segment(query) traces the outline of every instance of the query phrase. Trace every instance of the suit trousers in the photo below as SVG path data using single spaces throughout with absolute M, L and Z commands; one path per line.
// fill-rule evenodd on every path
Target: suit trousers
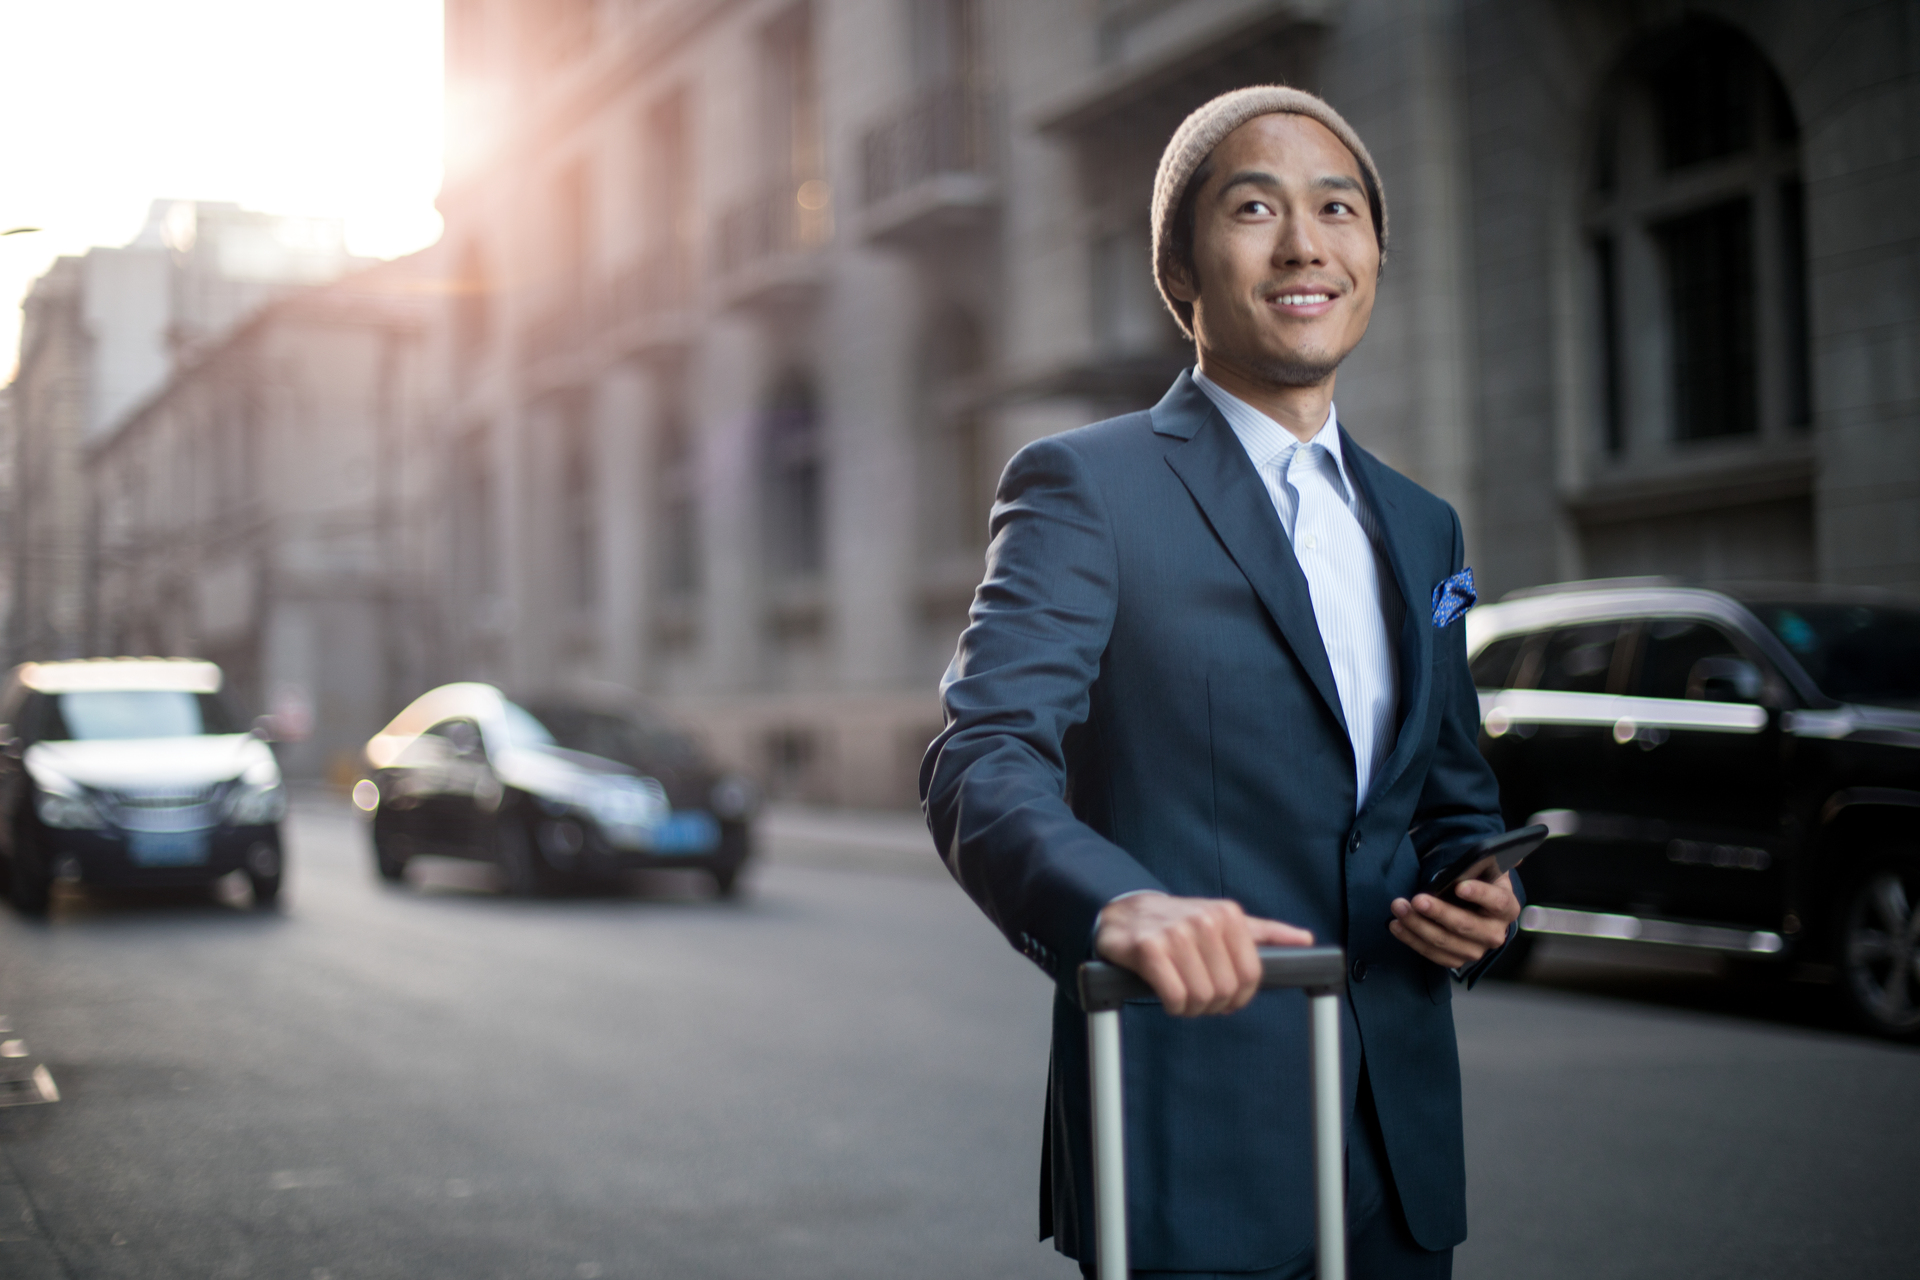
M 1348 1241 L 1348 1275 L 1351 1280 L 1451 1280 L 1453 1249 L 1427 1250 L 1416 1244 L 1408 1229 L 1404 1213 L 1390 1176 L 1376 1107 L 1363 1062 L 1352 1127 L 1347 1141 L 1346 1198 Z M 1220 1273 L 1131 1270 L 1131 1280 L 1311 1280 L 1315 1273 L 1315 1251 L 1311 1246 L 1279 1267 L 1253 1272 Z M 1094 1280 L 1096 1269 L 1091 1262 L 1080 1264 L 1084 1278 Z

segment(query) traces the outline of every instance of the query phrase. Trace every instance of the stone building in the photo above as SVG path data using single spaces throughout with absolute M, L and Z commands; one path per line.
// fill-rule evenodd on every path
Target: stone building
M 89 538 L 87 652 L 201 655 L 223 664 L 230 698 L 244 714 L 271 714 L 283 742 L 282 763 L 292 776 L 350 776 L 364 740 L 427 682 L 430 656 L 447 646 L 431 608 L 442 596 L 422 575 L 421 538 L 433 535 L 438 454 L 424 430 L 423 332 L 431 310 L 432 250 L 274 301 L 178 366 L 162 390 L 89 447 L 85 461 Z
M 83 255 L 59 258 L 27 294 L 14 396 L 13 464 L 19 475 L 10 534 L 14 595 L 9 609 L 6 643 L 9 661 L 86 653 L 84 596 L 86 591 L 85 498 L 80 463 L 89 444 L 107 434 L 166 382 L 172 371 L 268 301 L 291 290 L 336 278 L 359 262 L 346 253 L 341 221 L 254 213 L 227 202 L 155 200 L 140 233 L 126 246 L 93 248 Z
M 528 687 L 592 678 L 634 686 L 677 707 L 721 749 L 790 795 L 865 804 L 904 804 L 981 558 L 993 477 L 1022 442 L 1153 400 L 1190 355 L 1157 303 L 1147 261 L 1147 193 L 1160 146 L 1188 108 L 1234 85 L 1283 79 L 1324 93 L 1369 140 L 1390 192 L 1395 238 L 1371 335 L 1341 373 L 1341 417 L 1364 444 L 1460 508 L 1481 582 L 1492 592 L 1572 576 L 1658 572 L 1920 586 L 1920 23 L 1900 0 L 1561 0 L 809 0 L 450 0 L 447 11 L 449 135 L 444 250 L 455 285 L 432 344 L 446 462 L 449 670 Z

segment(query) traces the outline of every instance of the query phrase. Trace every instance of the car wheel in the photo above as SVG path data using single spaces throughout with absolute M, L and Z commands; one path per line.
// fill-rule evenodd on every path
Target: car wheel
M 405 854 L 395 849 L 392 835 L 382 833 L 376 820 L 371 829 L 370 838 L 376 871 L 381 879 L 388 883 L 403 883 L 409 859 Z
M 1920 1038 L 1920 861 L 1907 856 L 1876 860 L 1849 882 L 1837 901 L 1839 992 L 1856 1021 L 1874 1033 L 1896 1039 Z
M 496 860 L 508 893 L 520 897 L 536 897 L 545 895 L 550 890 L 552 877 L 537 851 L 526 824 L 508 816 L 495 823 Z
M 283 863 L 282 852 L 276 835 L 275 839 L 258 841 L 248 850 L 245 861 L 245 872 L 251 889 L 254 906 L 259 909 L 268 909 L 276 904 L 281 890 L 283 877 Z
M 12 906 L 19 914 L 29 917 L 41 917 L 47 914 L 50 903 L 51 876 L 38 841 L 24 833 L 15 836 L 9 876 L 8 895 Z

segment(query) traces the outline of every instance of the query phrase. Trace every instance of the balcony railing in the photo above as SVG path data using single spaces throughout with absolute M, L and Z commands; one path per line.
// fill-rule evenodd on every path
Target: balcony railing
M 833 217 L 830 190 L 822 178 L 783 182 L 724 211 L 719 221 L 717 264 L 722 277 L 734 277 L 774 258 L 806 253 L 823 246 L 832 236 Z
M 870 207 L 932 179 L 947 174 L 986 175 L 991 169 L 990 101 L 987 95 L 973 86 L 949 84 L 920 93 L 892 117 L 868 129 L 863 140 L 864 178 L 863 197 Z

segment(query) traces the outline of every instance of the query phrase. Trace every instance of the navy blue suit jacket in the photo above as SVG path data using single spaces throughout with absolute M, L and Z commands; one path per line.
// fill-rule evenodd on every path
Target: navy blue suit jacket
M 1063 1253 L 1090 1259 L 1093 1245 L 1085 1020 L 1070 996 L 1074 971 L 1089 954 L 1098 911 L 1118 894 L 1141 889 L 1237 899 L 1250 913 L 1303 926 L 1368 965 L 1346 1008 L 1345 1063 L 1350 1110 L 1363 1055 L 1411 1233 L 1429 1249 L 1465 1238 L 1463 1132 L 1449 975 L 1389 935 L 1390 900 L 1411 893 L 1422 857 L 1445 857 L 1451 844 L 1503 829 L 1495 780 L 1476 749 L 1478 715 L 1461 622 L 1438 630 L 1429 611 L 1434 586 L 1463 567 L 1462 531 L 1453 509 L 1342 437 L 1350 473 L 1383 527 L 1393 581 L 1407 604 L 1396 650 L 1402 689 L 1396 741 L 1357 816 L 1354 756 L 1305 581 L 1264 485 L 1236 436 L 1186 373 L 1156 407 L 1032 443 L 1008 464 L 994 505 L 987 571 L 943 687 L 947 723 L 922 764 L 921 791 L 933 836 L 952 874 L 1014 945 L 1057 980 L 1040 1212 Z M 1143 1269 L 1234 1271 L 1278 1266 L 1311 1245 L 1313 1208 L 1304 997 L 1268 992 L 1235 1016 L 1178 1020 L 1145 1003 L 1124 1010 L 1132 1264 Z

